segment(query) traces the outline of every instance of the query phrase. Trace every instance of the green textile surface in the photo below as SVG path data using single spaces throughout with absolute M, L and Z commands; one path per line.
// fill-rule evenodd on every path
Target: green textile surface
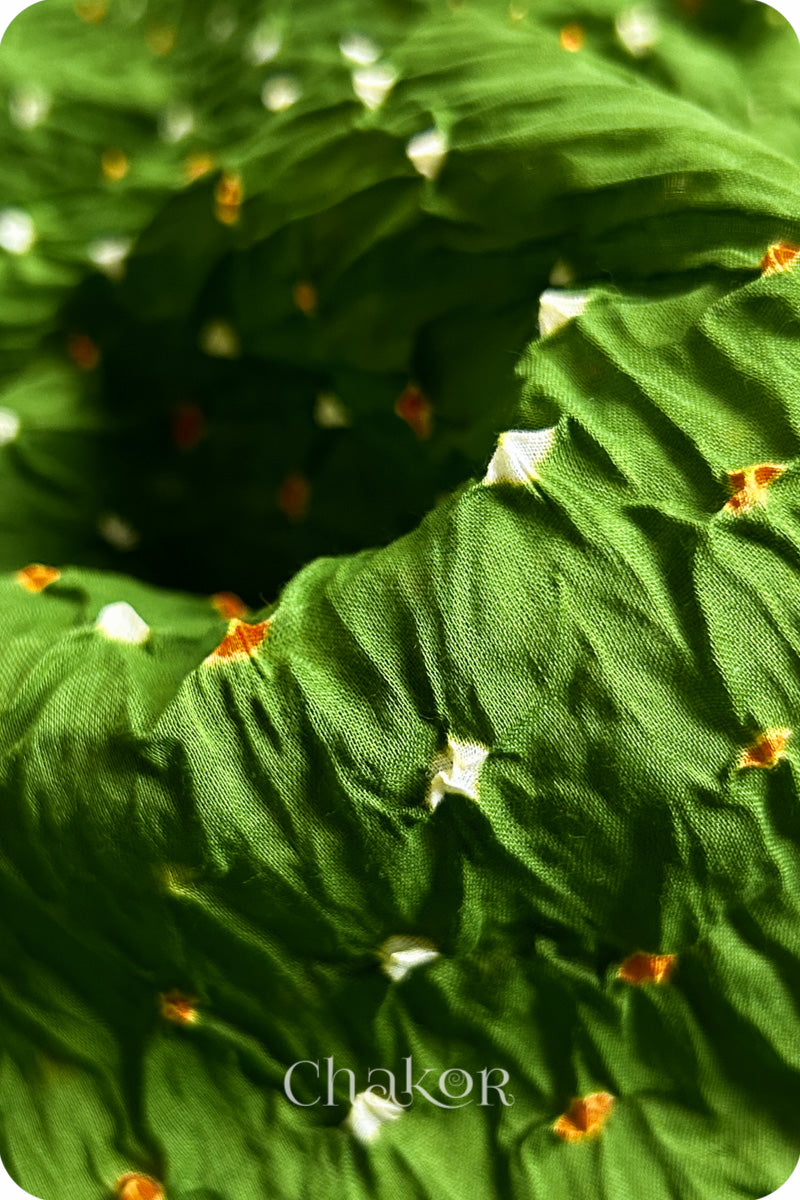
M 15 19 L 0 48 L 0 443 L 0 1159 L 20 1186 L 44 1200 L 664 1200 L 757 1200 L 783 1184 L 800 1155 L 800 729 L 800 284 L 800 50 L 791 28 L 764 5 L 735 0 L 626 6 L 606 0 L 331 0 L 294 4 L 45 0 Z M 365 1102 L 369 1068 L 403 1074 L 407 1059 L 429 1094 Z M 508 1102 L 478 1103 L 481 1070 L 505 1074 Z M 439 161 L 414 165 L 414 137 L 437 129 Z M 468 1103 L 447 1098 L 449 1068 L 476 1081 Z M 340 1069 L 329 1104 L 309 1063 Z

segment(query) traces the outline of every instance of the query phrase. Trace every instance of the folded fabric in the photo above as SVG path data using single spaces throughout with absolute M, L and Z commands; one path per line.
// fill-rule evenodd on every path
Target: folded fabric
M 47 0 L 18 17 L 2 41 L 0 289 L 6 316 L 0 332 L 0 1159 L 22 1187 L 43 1200 L 442 1200 L 759 1199 L 782 1185 L 799 1159 L 800 815 L 796 782 L 800 672 L 800 396 L 796 339 L 800 314 L 800 51 L 791 28 L 762 4 L 445 0 L 262 4 Z

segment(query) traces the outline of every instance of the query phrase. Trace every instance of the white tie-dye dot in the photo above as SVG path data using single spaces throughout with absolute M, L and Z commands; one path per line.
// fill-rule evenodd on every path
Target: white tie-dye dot
M 624 47 L 633 57 L 641 57 L 649 53 L 658 41 L 660 34 L 660 29 L 657 14 L 647 4 L 635 6 L 620 13 L 615 20 L 615 28 L 617 36 Z
M 222 44 L 229 40 L 235 31 L 237 26 L 236 14 L 229 5 L 219 5 L 212 10 L 207 19 L 206 30 L 209 40 L 217 44 Z
M 567 291 L 551 288 L 542 293 L 540 297 L 538 318 L 540 337 L 548 336 L 585 311 L 589 298 L 588 292 Z
M 21 130 L 29 131 L 40 125 L 49 115 L 51 107 L 51 99 L 47 92 L 36 85 L 28 85 L 14 90 L 9 99 L 9 113 L 12 123 Z
M 207 322 L 203 327 L 199 336 L 199 344 L 204 353 L 213 357 L 234 359 L 241 355 L 241 346 L 239 337 L 236 331 L 230 323 L 221 319 L 217 319 Z
M 168 144 L 176 144 L 188 136 L 195 129 L 195 116 L 191 106 L 181 102 L 174 102 L 166 107 L 159 116 L 158 129 L 160 138 Z
M 272 112 L 281 112 L 293 106 L 299 99 L 302 93 L 298 82 L 292 75 L 284 75 L 274 76 L 265 83 L 262 92 L 262 102 L 267 109 Z
M 356 95 L 367 108 L 374 110 L 378 108 L 397 80 L 397 71 L 388 62 L 364 67 L 354 71 L 352 76 L 353 88 Z
M 426 798 L 426 804 L 431 810 L 435 809 L 447 793 L 459 794 L 474 800 L 478 800 L 478 781 L 481 768 L 489 752 L 485 746 L 479 744 L 462 742 L 448 738 L 447 750 L 434 763 L 434 773 L 429 786 Z
M 314 411 L 314 419 L 319 426 L 325 428 L 341 428 L 350 425 L 350 413 L 338 396 L 331 392 L 324 392 L 317 395 Z
M 346 60 L 358 65 L 368 65 L 374 63 L 380 57 L 381 51 L 379 46 L 368 36 L 358 33 L 351 33 L 340 38 L 339 45 L 341 53 Z
M 17 255 L 24 255 L 30 250 L 35 241 L 35 229 L 33 220 L 28 213 L 17 209 L 9 208 L 0 211 L 0 247 L 10 253 Z
M 483 485 L 506 484 L 524 485 L 539 478 L 536 468 L 543 460 L 552 447 L 555 436 L 555 427 L 549 427 L 541 430 L 510 430 L 501 434 L 483 480 Z
M 18 414 L 9 409 L 5 408 L 0 408 L 0 446 L 5 445 L 13 441 L 17 436 L 19 432 L 21 423 Z
M 98 531 L 105 541 L 119 551 L 128 551 L 133 550 L 140 540 L 140 535 L 131 524 L 118 514 L 109 512 L 101 516 L 97 524 Z
M 131 239 L 122 237 L 112 237 L 94 240 L 88 247 L 88 256 L 91 262 L 95 265 L 109 278 L 113 280 L 120 280 L 124 274 L 126 260 L 130 252 L 132 244 Z
M 404 1113 L 404 1108 L 389 1098 L 369 1089 L 356 1095 L 351 1109 L 343 1124 L 349 1129 L 358 1141 L 365 1143 L 373 1142 L 379 1135 L 384 1125 L 398 1119 Z
M 281 35 L 275 30 L 267 26 L 263 26 L 256 29 L 247 41 L 243 53 L 244 58 L 254 66 L 261 66 L 273 60 L 280 51 L 282 43 Z
M 148 638 L 150 631 L 149 627 L 134 609 L 127 602 L 121 601 L 104 606 L 98 615 L 95 626 L 98 631 L 111 640 L 124 643 L 135 644 L 143 644 Z
M 399 982 L 411 971 L 440 957 L 440 953 L 429 939 L 407 935 L 397 935 L 389 938 L 384 942 L 380 950 L 381 964 L 383 970 L 392 981 Z
M 563 259 L 558 259 L 551 270 L 549 278 L 549 282 L 552 287 L 568 287 L 575 279 L 575 273 L 573 267 Z
M 436 128 L 432 128 L 413 136 L 406 145 L 406 153 L 415 169 L 422 175 L 431 180 L 435 178 L 439 172 L 447 154 L 447 143 L 444 134 Z

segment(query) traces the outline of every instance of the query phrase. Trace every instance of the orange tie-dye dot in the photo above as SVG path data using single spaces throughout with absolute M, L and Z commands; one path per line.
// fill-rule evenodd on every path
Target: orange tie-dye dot
M 739 757 L 738 764 L 739 769 L 750 768 L 772 768 L 784 757 L 786 746 L 791 735 L 791 730 L 783 728 L 775 728 L 767 731 L 760 735 L 753 744 L 745 749 Z
M 100 350 L 94 341 L 87 334 L 74 334 L 69 336 L 67 343 L 67 353 L 70 359 L 83 371 L 91 371 L 97 367 L 101 358 Z
M 248 624 L 237 618 L 233 618 L 229 623 L 226 634 L 222 641 L 209 657 L 210 660 L 221 660 L 252 655 L 267 637 L 269 628 L 269 621 L 265 620 L 255 624 Z
M 148 27 L 145 37 L 148 47 L 153 54 L 159 57 L 164 57 L 170 54 L 174 48 L 177 36 L 177 30 L 175 26 L 167 23 L 154 23 Z
M 295 522 L 301 521 L 306 515 L 310 504 L 311 488 L 307 478 L 299 473 L 291 473 L 284 479 L 278 491 L 277 498 L 278 507 L 290 521 Z
M 771 463 L 761 463 L 747 468 L 733 470 L 728 473 L 728 483 L 733 494 L 723 507 L 725 511 L 739 513 L 765 501 L 767 487 L 786 471 L 786 465 Z
M 117 182 L 121 180 L 128 174 L 130 163 L 128 156 L 120 148 L 109 148 L 101 155 L 101 167 L 104 177 L 111 182 Z
M 409 384 L 398 397 L 394 407 L 395 414 L 406 422 L 420 440 L 426 440 L 431 436 L 433 424 L 433 411 L 432 406 L 428 398 L 416 384 Z
M 317 305 L 317 292 L 315 287 L 307 281 L 300 281 L 294 285 L 292 292 L 293 300 L 296 307 L 305 315 L 310 316 L 315 313 Z
M 792 269 L 800 253 L 800 248 L 785 242 L 779 242 L 769 247 L 761 261 L 760 268 L 762 275 L 768 275 L 785 272 Z
M 658 984 L 666 983 L 672 975 L 676 961 L 676 956 L 672 954 L 656 955 L 637 952 L 631 955 L 623 962 L 618 971 L 618 977 L 629 984 L 638 985 L 652 982 Z
M 184 174 L 188 182 L 193 182 L 207 174 L 215 167 L 215 160 L 213 156 L 207 153 L 195 153 L 188 156 L 184 164 Z
M 612 1111 L 614 1104 L 614 1097 L 608 1093 L 598 1091 L 583 1098 L 574 1100 L 567 1112 L 558 1118 L 553 1127 L 554 1132 L 565 1141 L 574 1142 L 599 1133 Z
M 156 1180 L 149 1176 L 137 1173 L 128 1173 L 119 1178 L 115 1185 L 115 1200 L 164 1200 L 164 1191 L 162 1185 Z
M 166 993 L 159 994 L 159 1004 L 162 1017 L 167 1020 L 180 1024 L 194 1023 L 197 1019 L 196 999 L 187 996 L 176 990 Z
M 241 178 L 237 173 L 227 172 L 222 175 L 215 188 L 215 211 L 217 219 L 222 223 L 228 225 L 234 224 L 238 221 L 243 197 L 243 187 Z
M 564 50 L 571 52 L 576 52 L 581 50 L 585 44 L 586 36 L 584 28 L 575 21 L 566 25 L 561 29 L 559 37 L 560 44 Z
M 214 594 L 210 597 L 211 603 L 221 617 L 228 620 L 244 617 L 249 610 L 247 606 L 235 592 L 221 591 Z
M 189 451 L 195 448 L 202 439 L 206 431 L 206 424 L 204 415 L 198 405 L 191 403 L 187 403 L 179 406 L 174 410 L 171 421 L 172 439 L 177 448 L 182 451 Z
M 40 592 L 46 587 L 60 578 L 60 571 L 54 567 L 38 563 L 33 563 L 17 571 L 15 577 L 18 583 L 32 593 Z
M 108 8 L 107 0 L 80 0 L 74 6 L 76 14 L 80 19 L 87 23 L 98 23 L 102 21 L 107 14 Z

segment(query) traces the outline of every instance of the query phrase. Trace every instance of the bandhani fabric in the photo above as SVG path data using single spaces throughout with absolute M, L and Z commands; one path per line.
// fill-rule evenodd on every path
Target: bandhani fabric
M 767 6 L 746 0 L 309 0 L 305 1 L 42 0 L 13 21 L 0 53 L 0 1159 L 21 1188 L 46 1200 L 757 1200 L 781 1186 L 798 1162 L 800 1091 L 800 48 L 790 25 Z

